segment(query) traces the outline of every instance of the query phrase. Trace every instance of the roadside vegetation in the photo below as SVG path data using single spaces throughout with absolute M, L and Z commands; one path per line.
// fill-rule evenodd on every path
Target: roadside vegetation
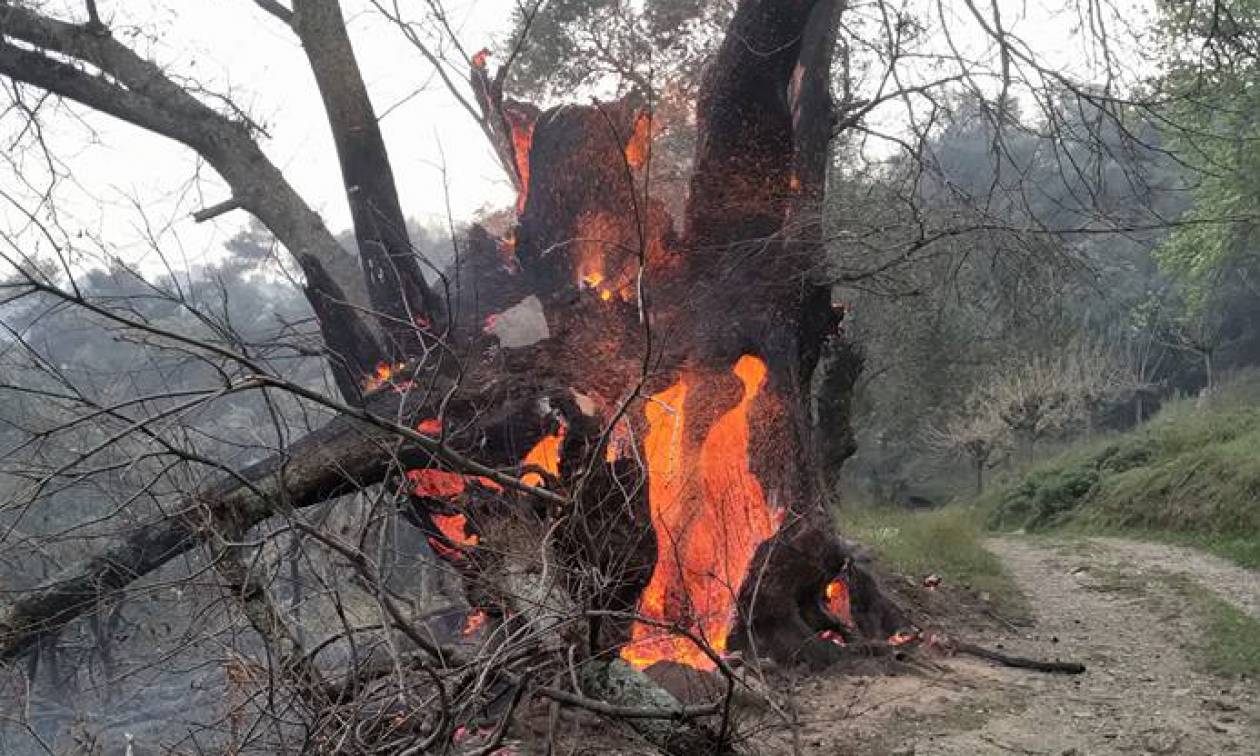
M 1206 591 L 1196 582 L 1184 576 L 1169 576 L 1164 579 L 1197 615 L 1202 626 L 1202 632 L 1197 645 L 1197 652 L 1202 665 L 1211 673 L 1227 677 L 1260 678 L 1260 622 L 1223 599 L 1211 590 Z
M 982 546 L 984 518 L 978 510 L 956 507 L 930 511 L 912 511 L 882 506 L 856 508 L 844 513 L 845 532 L 874 551 L 889 570 L 919 582 L 929 575 L 938 576 L 947 588 L 969 590 L 1001 617 L 1015 619 L 1026 617 L 1029 612 L 1025 598 L 999 558 Z
M 988 527 L 1001 530 L 1056 531 L 1121 534 L 1198 546 L 1249 567 L 1260 567 L 1260 376 L 1249 374 L 1221 387 L 1208 399 L 1171 401 L 1152 421 L 1131 431 L 1086 442 L 1035 466 L 1021 478 L 997 487 L 980 499 L 977 509 L 986 513 Z

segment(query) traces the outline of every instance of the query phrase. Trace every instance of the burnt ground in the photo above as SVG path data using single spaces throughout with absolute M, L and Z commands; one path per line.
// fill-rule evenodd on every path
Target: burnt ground
M 984 610 L 984 605 L 957 588 L 920 594 L 916 602 L 934 625 L 953 628 L 960 637 L 1016 655 L 1082 661 L 1089 669 L 1081 676 L 1054 675 L 1000 667 L 969 657 L 935 657 L 923 664 L 900 666 L 890 674 L 859 676 L 826 671 L 793 680 L 772 672 L 766 677 L 779 692 L 780 714 L 794 711 L 798 724 L 794 737 L 776 714 L 746 710 L 740 715 L 747 753 L 765 754 L 1007 755 L 1083 756 L 1097 754 L 1260 754 L 1260 682 L 1208 671 L 1203 653 L 1205 618 L 1202 607 L 1186 595 L 1209 591 L 1260 620 L 1260 575 L 1188 549 L 1112 539 L 1050 540 L 1011 537 L 991 540 L 985 545 L 1002 559 L 1028 600 L 1030 615 L 1014 623 Z M 650 753 L 595 727 L 583 737 L 567 738 L 557 753 Z

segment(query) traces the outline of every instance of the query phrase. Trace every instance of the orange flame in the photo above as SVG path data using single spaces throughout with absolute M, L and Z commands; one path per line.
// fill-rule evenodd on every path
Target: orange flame
M 564 435 L 562 429 L 556 433 L 544 437 L 528 452 L 523 461 L 523 466 L 535 466 L 553 475 L 559 475 L 560 450 Z M 544 478 L 536 472 L 529 472 L 522 476 L 522 482 L 534 486 L 541 486 L 544 482 Z
M 531 148 L 535 124 L 527 115 L 515 109 L 508 107 L 504 112 L 510 124 L 514 163 L 520 183 L 516 209 L 518 214 L 524 211 L 529 189 L 530 169 L 529 157 Z
M 744 388 L 739 403 L 715 422 L 698 449 L 688 448 L 684 435 L 686 424 L 684 407 L 694 376 L 686 376 L 673 386 L 653 396 L 644 410 L 648 427 L 645 444 L 649 476 L 649 503 L 658 543 L 658 561 L 652 579 L 642 595 L 639 613 L 658 622 L 676 623 L 704 639 L 715 652 L 724 652 L 737 593 L 757 545 L 774 533 L 775 520 L 767 504 L 764 491 L 748 465 L 749 409 L 763 387 L 768 369 L 761 359 L 745 354 L 732 369 Z M 632 629 L 632 643 L 624 648 L 621 656 L 639 668 L 667 659 L 704 669 L 713 668 L 713 661 L 690 640 L 676 634 L 662 636 L 657 627 L 637 622 Z
M 851 609 L 850 594 L 847 584 L 842 578 L 836 577 L 824 588 L 825 608 L 833 617 L 845 625 L 850 627 L 854 625 Z
M 416 427 L 417 431 L 424 434 L 432 436 L 436 436 L 441 434 L 443 426 L 442 421 L 437 418 L 427 418 L 419 423 Z
M 650 152 L 652 133 L 652 117 L 647 111 L 643 111 L 636 118 L 633 131 L 625 147 L 625 158 L 628 165 L 632 168 L 637 170 L 646 164 Z

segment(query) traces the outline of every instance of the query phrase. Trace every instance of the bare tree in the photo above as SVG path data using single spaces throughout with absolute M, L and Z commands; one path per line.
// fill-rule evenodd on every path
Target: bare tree
M 981 408 L 978 413 L 961 415 L 942 427 L 929 429 L 927 437 L 928 444 L 941 453 L 962 457 L 969 463 L 974 481 L 974 494 L 979 497 L 984 491 L 984 473 L 995 461 L 995 457 L 1001 452 L 1008 439 L 1009 429 L 991 408 Z

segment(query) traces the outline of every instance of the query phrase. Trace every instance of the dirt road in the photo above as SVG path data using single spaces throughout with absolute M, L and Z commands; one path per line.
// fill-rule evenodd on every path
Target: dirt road
M 996 668 L 964 658 L 947 659 L 941 673 L 859 681 L 802 691 L 817 716 L 806 720 L 803 751 L 820 754 L 887 754 L 908 755 L 1032 754 L 1054 756 L 1105 754 L 1260 754 L 1260 684 L 1206 673 L 1199 652 L 1204 618 L 1184 590 L 1211 590 L 1241 609 L 1260 617 L 1260 575 L 1188 549 L 1110 539 L 1058 542 L 1020 538 L 990 540 L 988 547 L 1003 559 L 1033 606 L 1035 626 L 978 639 L 1016 654 L 1083 661 L 1089 668 L 1083 676 L 1059 676 Z M 838 718 L 846 720 L 843 736 L 834 728 Z

